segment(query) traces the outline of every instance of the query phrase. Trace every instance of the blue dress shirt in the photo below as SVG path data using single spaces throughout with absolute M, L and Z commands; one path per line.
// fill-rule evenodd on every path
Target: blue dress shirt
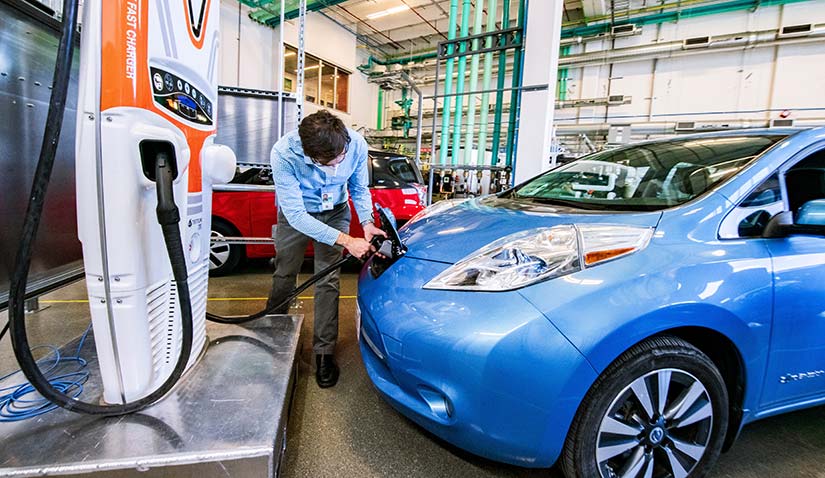
M 297 129 L 286 134 L 272 147 L 270 158 L 275 189 L 277 206 L 284 215 L 291 226 L 306 235 L 324 244 L 334 245 L 341 232 L 316 219 L 309 214 L 322 212 L 322 192 L 331 193 L 334 206 L 348 201 L 348 190 L 352 197 L 356 212 L 359 218 L 365 221 L 371 218 L 373 206 L 369 189 L 368 156 L 368 145 L 362 136 L 354 130 L 347 129 L 351 139 L 348 151 L 334 173 L 323 170 L 304 154 L 300 138 Z

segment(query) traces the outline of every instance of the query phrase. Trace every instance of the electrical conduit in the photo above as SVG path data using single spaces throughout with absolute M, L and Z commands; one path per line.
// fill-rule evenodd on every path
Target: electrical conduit
M 506 166 L 511 166 L 513 162 L 515 137 L 518 111 L 521 93 L 517 88 L 521 87 L 522 64 L 522 52 L 524 47 L 525 9 L 525 0 L 520 0 L 517 24 L 520 29 L 519 35 L 521 40 L 522 46 L 515 50 L 514 56 L 512 78 L 512 86 L 507 135 L 506 150 Z
M 506 64 L 506 50 L 502 50 L 498 52 L 499 57 L 499 61 L 497 73 L 497 86 L 495 106 L 494 123 L 491 154 L 491 164 L 499 165 L 498 157 L 500 148 L 501 136 L 501 124 L 503 108 L 503 89 L 505 84 Z M 509 28 L 509 13 L 510 7 L 509 0 L 504 0 L 502 7 L 503 7 L 501 29 L 505 29 Z
M 443 165 L 446 164 L 448 150 L 450 117 L 450 113 L 452 101 L 452 84 L 454 69 L 454 58 L 451 58 L 446 61 L 445 86 L 444 97 L 442 109 L 441 143 L 439 150 L 439 163 Z M 458 0 L 451 0 L 449 21 L 448 40 L 454 40 L 456 37 L 456 18 L 458 10 Z M 448 56 L 454 52 L 454 45 L 449 45 L 447 51 Z
M 476 111 L 476 101 L 478 97 L 475 93 L 467 96 L 468 100 L 467 124 L 464 142 L 464 153 L 463 164 L 471 164 L 472 160 L 473 150 L 477 149 L 477 165 L 483 158 L 483 151 L 480 144 L 478 148 L 473 147 L 473 143 Z M 478 54 L 473 54 L 471 60 L 470 83 L 470 92 L 477 92 L 478 84 L 478 76 L 479 62 L 480 58 Z M 483 14 L 482 1 L 479 0 L 475 10 L 473 35 L 478 35 L 482 33 L 483 25 Z M 472 40 L 472 51 L 477 51 L 479 48 L 479 39 Z
M 458 70 L 456 87 L 455 114 L 453 129 L 452 154 L 452 159 L 451 164 L 455 165 L 459 164 L 461 149 L 461 133 L 465 96 L 463 95 L 464 91 L 467 61 L 467 56 L 458 57 Z M 460 34 L 462 38 L 469 35 L 469 22 L 470 16 L 471 0 L 463 0 L 461 23 L 461 30 Z M 461 42 L 459 52 L 466 52 L 467 48 L 467 42 Z
M 487 126 L 488 128 L 489 104 L 490 96 L 488 92 L 484 92 L 481 97 L 481 108 L 479 124 L 478 149 L 480 156 L 478 163 L 482 165 L 486 164 Z M 482 91 L 487 91 L 490 87 L 492 72 L 493 52 L 487 52 L 484 56 L 482 87 Z M 497 0 L 488 0 L 487 9 L 487 22 L 486 33 L 495 32 L 497 11 Z M 491 48 L 493 39 L 489 36 L 485 42 L 485 48 Z

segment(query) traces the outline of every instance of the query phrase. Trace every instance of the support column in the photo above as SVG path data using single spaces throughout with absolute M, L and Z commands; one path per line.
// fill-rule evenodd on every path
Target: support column
M 524 66 L 521 86 L 549 85 L 546 89 L 535 91 L 523 91 L 518 124 L 518 140 L 514 175 L 516 185 L 548 169 L 550 156 L 560 42 L 563 0 L 529 0 L 527 4 L 527 19 L 525 34 Z

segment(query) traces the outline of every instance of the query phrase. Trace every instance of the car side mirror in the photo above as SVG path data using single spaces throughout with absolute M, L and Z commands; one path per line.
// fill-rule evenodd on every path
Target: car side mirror
M 800 208 L 796 219 L 795 224 L 802 226 L 813 227 L 820 227 L 825 229 L 825 199 L 818 199 L 807 202 Z
M 795 220 L 792 211 L 786 211 L 776 215 L 770 221 L 766 227 L 762 237 L 771 238 L 777 238 L 786 237 L 792 235 L 810 235 L 825 236 L 825 200 L 820 199 L 807 202 L 800 208 Z

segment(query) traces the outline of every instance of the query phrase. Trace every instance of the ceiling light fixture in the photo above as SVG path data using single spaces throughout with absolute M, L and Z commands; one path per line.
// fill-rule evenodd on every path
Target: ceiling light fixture
M 399 5 L 401 6 L 394 7 L 381 11 L 366 15 L 366 19 L 373 20 L 387 16 L 393 14 L 398 13 L 409 10 L 409 6 L 405 5 Z

